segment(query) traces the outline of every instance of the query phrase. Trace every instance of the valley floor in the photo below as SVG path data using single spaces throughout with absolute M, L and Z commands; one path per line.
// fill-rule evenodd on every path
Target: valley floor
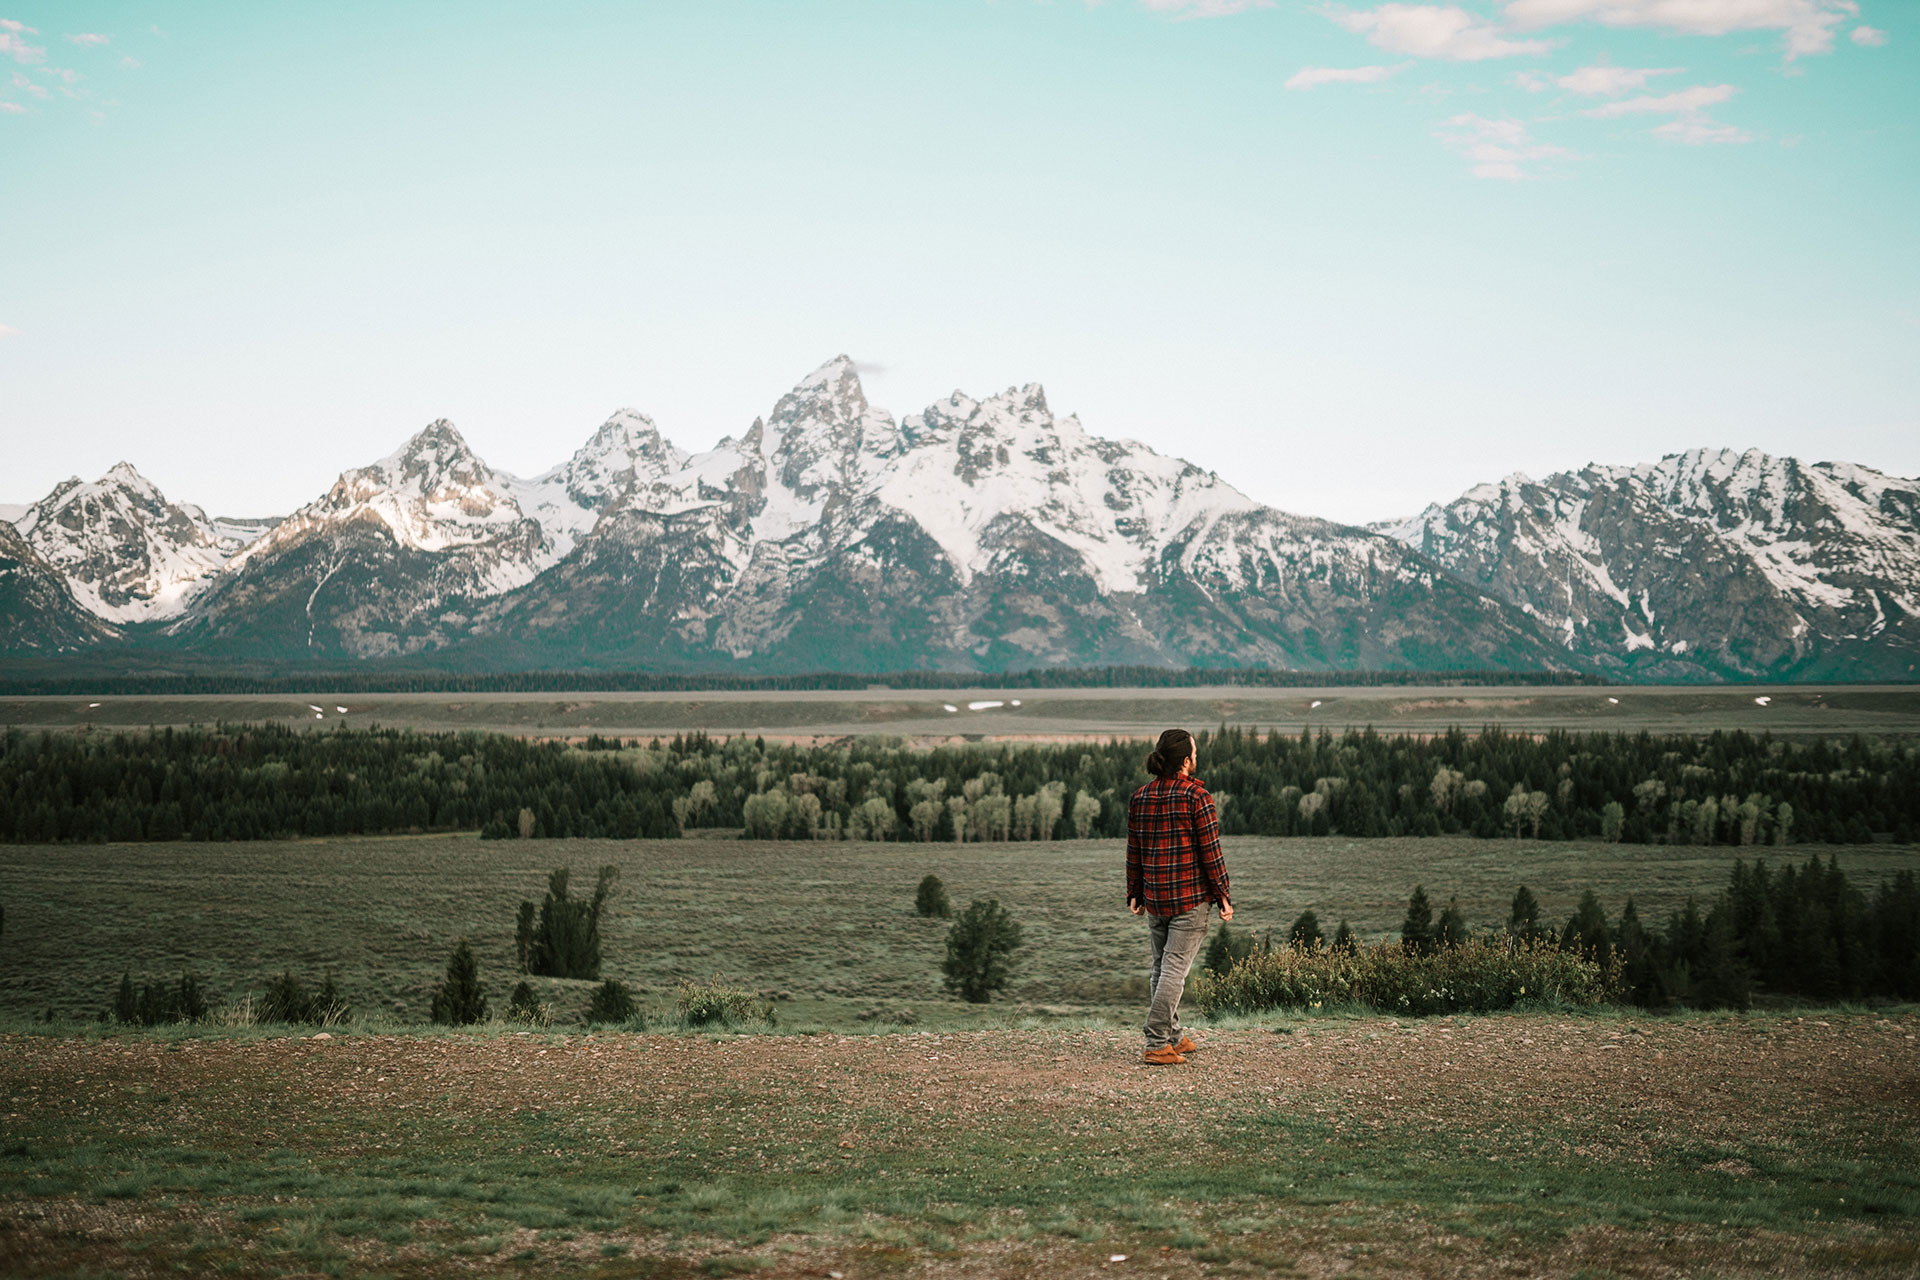
M 329 1038 L 205 1031 L 117 1036 L 13 1033 L 0 1038 L 5 1140 L 0 1149 L 0 1271 L 16 1276 L 113 1273 L 696 1276 L 1455 1275 L 1915 1275 L 1920 1267 L 1920 1010 L 1647 1018 L 1539 1013 L 1409 1022 L 1373 1017 L 1262 1020 L 1216 1029 L 1185 1068 L 1144 1068 L 1133 1033 L 1104 1029 L 788 1036 L 335 1033 Z

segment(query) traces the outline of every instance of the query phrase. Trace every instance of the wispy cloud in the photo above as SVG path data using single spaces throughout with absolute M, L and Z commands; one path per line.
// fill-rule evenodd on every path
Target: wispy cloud
M 1274 0 L 1140 0 L 1148 10 L 1172 14 L 1180 19 L 1193 19 L 1229 16 L 1255 9 L 1274 7 Z
M 44 86 L 36 82 L 22 72 L 14 71 L 11 75 L 11 83 L 13 87 L 32 95 L 43 99 L 49 96 L 49 90 Z
M 1737 127 L 1702 117 L 1668 122 L 1655 127 L 1651 132 L 1657 137 L 1689 145 L 1738 144 L 1753 141 L 1753 135 Z
M 138 68 L 142 65 L 138 59 L 130 55 L 121 57 L 120 66 L 131 69 Z
M 1697 86 L 1665 95 L 1639 97 L 1605 104 L 1583 111 L 1586 116 L 1603 119 L 1639 115 L 1671 115 L 1678 118 L 1658 126 L 1652 132 L 1657 137 L 1690 145 L 1745 143 L 1752 140 L 1752 135 L 1737 127 L 1712 120 L 1707 114 L 1708 109 L 1729 101 L 1737 91 L 1734 85 Z
M 1718 36 L 1740 31 L 1783 31 L 1787 59 L 1832 51 L 1835 29 L 1858 14 L 1858 0 L 1505 0 L 1502 11 L 1508 22 L 1522 29 L 1539 29 L 1572 22 L 1591 21 L 1614 27 L 1655 27 L 1686 34 Z
M 26 113 L 29 109 L 18 103 L 10 101 L 0 100 L 0 112 L 9 113 Z
M 1341 83 L 1373 83 L 1381 81 L 1402 70 L 1405 64 L 1395 66 L 1379 65 L 1344 68 L 1303 67 L 1285 82 L 1283 87 L 1288 90 L 1306 90 L 1322 84 Z
M 1459 61 L 1474 61 L 1549 53 L 1555 42 L 1542 39 L 1511 40 L 1501 27 L 1456 6 L 1387 3 L 1369 11 L 1333 11 L 1329 16 L 1341 27 L 1366 36 L 1377 47 L 1415 57 Z
M 1708 108 L 1729 101 L 1737 91 L 1734 85 L 1698 86 L 1661 96 L 1646 96 L 1609 103 L 1585 110 L 1583 114 L 1597 118 L 1611 118 L 1636 114 L 1663 114 L 1698 115 Z
M 110 37 L 104 34 L 92 33 L 67 34 L 66 39 L 74 44 L 89 47 L 95 47 L 107 45 L 110 41 Z
M 1887 45 L 1888 37 L 1884 30 L 1862 25 L 1854 29 L 1851 33 L 1850 38 L 1854 44 L 1864 47 L 1877 47 Z
M 1581 96 L 1594 97 L 1614 97 L 1644 89 L 1651 78 L 1682 73 L 1683 68 L 1630 68 L 1596 64 L 1559 76 L 1537 71 L 1520 72 L 1515 78 L 1515 83 L 1531 92 L 1540 92 L 1555 88 Z
M 12 19 L 0 19 L 0 55 L 9 56 L 18 63 L 30 64 L 42 61 L 46 55 L 44 47 L 30 44 L 25 38 L 28 34 L 37 34 L 37 30 Z
M 1435 134 L 1444 142 L 1467 157 L 1474 176 L 1491 180 L 1520 181 L 1531 175 L 1526 167 L 1539 161 L 1571 156 L 1567 149 L 1535 141 L 1524 123 L 1510 118 L 1494 119 L 1468 113 L 1449 118 Z
M 0 324 L 0 339 L 4 339 L 19 336 L 22 331 L 12 326 L 4 324 Z

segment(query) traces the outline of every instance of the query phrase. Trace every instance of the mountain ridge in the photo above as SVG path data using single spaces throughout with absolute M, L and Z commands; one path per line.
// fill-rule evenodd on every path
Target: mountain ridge
M 263 530 L 172 502 L 125 463 L 89 486 L 69 480 L 19 517 L 35 561 L 14 570 L 54 634 L 77 646 L 118 643 L 290 661 L 445 658 L 484 667 L 639 664 L 651 669 L 1007 669 L 1140 663 L 1301 668 L 1593 670 L 1627 678 L 1707 679 L 1862 668 L 1894 676 L 1912 672 L 1909 618 L 1920 596 L 1920 485 L 1859 466 L 1696 449 L 1635 467 L 1589 466 L 1536 481 L 1515 474 L 1402 520 L 1361 528 L 1266 507 L 1206 470 L 1137 442 L 1095 437 L 1072 415 L 1056 417 L 1036 382 L 978 400 L 960 391 L 900 420 L 868 402 L 853 361 L 841 355 L 814 369 L 741 433 L 690 455 L 635 409 L 616 410 L 563 462 L 529 479 L 489 467 L 447 419 L 432 421 L 381 460 L 343 471 L 324 494 Z M 62 588 L 88 624 L 48 602 Z M 32 631 L 0 619 L 0 640 Z

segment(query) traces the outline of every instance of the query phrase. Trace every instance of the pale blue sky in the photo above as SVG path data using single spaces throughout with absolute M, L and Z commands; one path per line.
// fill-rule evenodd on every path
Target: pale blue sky
M 0 501 L 31 501 L 62 477 L 132 460 L 172 495 L 229 514 L 282 514 L 444 415 L 496 466 L 532 474 L 562 459 L 616 406 L 638 407 L 689 450 L 743 429 L 809 368 L 843 350 L 866 364 L 871 399 L 903 417 L 957 387 L 978 395 L 1033 380 L 1097 434 L 1132 437 L 1217 470 L 1255 498 L 1354 522 L 1406 513 L 1486 479 L 1722 444 L 1920 472 L 1920 5 L 1894 0 L 1464 0 L 1460 6 L 1168 0 L 583 4 L 54 4 L 0 3 Z

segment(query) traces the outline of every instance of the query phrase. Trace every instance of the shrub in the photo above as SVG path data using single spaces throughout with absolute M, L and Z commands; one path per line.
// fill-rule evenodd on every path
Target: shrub
M 1548 943 L 1469 940 L 1461 945 L 1424 953 L 1390 942 L 1353 950 L 1285 948 L 1256 954 L 1224 974 L 1200 974 L 1193 989 L 1196 1004 L 1206 1013 L 1255 1013 L 1284 1008 L 1316 1008 L 1337 1004 L 1362 1005 L 1390 1013 L 1417 1016 L 1508 1009 L 1524 1000 L 1556 1000 L 1578 1005 L 1594 1005 L 1612 996 L 1618 973 Z
M 638 1011 L 637 1005 L 628 987 L 616 979 L 608 978 L 593 992 L 587 1014 L 587 1024 L 623 1024 L 633 1019 Z
M 1401 930 L 1402 946 L 1411 953 L 1423 955 L 1432 953 L 1438 945 L 1434 934 L 1432 907 L 1422 885 L 1417 885 L 1413 892 Z
M 1455 897 L 1450 899 L 1440 915 L 1434 931 L 1434 942 L 1441 947 L 1456 947 L 1467 941 L 1469 933 L 1464 914 Z
M 915 908 L 918 915 L 924 917 L 950 918 L 951 914 L 951 905 L 943 883 L 937 876 L 928 873 L 919 884 L 916 895 Z
M 181 1022 L 196 1022 L 206 1017 L 209 1011 L 197 978 L 190 974 L 183 974 L 176 986 L 159 982 L 145 982 L 136 988 L 129 973 L 124 973 L 117 990 L 112 1011 L 114 1020 L 126 1025 L 151 1026 Z
M 682 983 L 676 991 L 675 1006 L 678 1019 L 687 1026 L 736 1025 L 774 1022 L 775 1015 L 771 1004 L 745 988 L 720 982 L 716 976 L 704 984 Z
M 552 1024 L 552 1007 L 538 1001 L 529 983 L 522 979 L 516 986 L 510 997 L 507 1016 L 510 1021 L 533 1027 L 546 1027 Z
M 996 900 L 974 900 L 955 922 L 947 936 L 947 955 L 943 966 L 945 988 L 971 1003 L 986 1003 L 995 991 L 1003 991 L 1009 983 L 1013 967 L 1012 955 L 1022 944 L 1022 929 Z
M 1298 948 L 1310 949 L 1323 944 L 1324 938 L 1315 913 L 1310 908 L 1296 918 L 1289 930 L 1289 945 Z
M 1357 949 L 1357 940 L 1347 921 L 1343 919 L 1339 924 L 1331 944 L 1332 950 L 1350 953 Z
M 477 962 L 468 941 L 462 938 L 450 956 L 445 979 L 437 988 L 432 998 L 431 1015 L 435 1023 L 458 1026 L 476 1023 L 486 1019 L 488 1010 L 484 989 L 478 979 Z
M 569 870 L 563 867 L 550 872 L 548 892 L 538 910 L 537 921 L 526 938 L 525 971 L 536 975 L 566 978 L 597 979 L 600 975 L 601 958 L 599 925 L 618 873 L 616 866 L 601 866 L 592 897 L 585 902 L 568 897 Z M 516 931 L 517 943 L 526 925 L 533 920 L 532 904 L 524 901 L 519 909 Z
M 1223 923 L 1210 940 L 1202 962 L 1202 968 L 1210 972 L 1225 973 L 1235 964 L 1252 954 L 1255 949 L 1254 938 L 1250 932 L 1234 932 L 1229 925 Z
M 297 1024 L 332 1025 L 345 1017 L 348 1010 L 331 973 L 326 974 L 320 990 L 310 993 L 300 979 L 288 970 L 270 980 L 255 1014 L 257 1021 Z

